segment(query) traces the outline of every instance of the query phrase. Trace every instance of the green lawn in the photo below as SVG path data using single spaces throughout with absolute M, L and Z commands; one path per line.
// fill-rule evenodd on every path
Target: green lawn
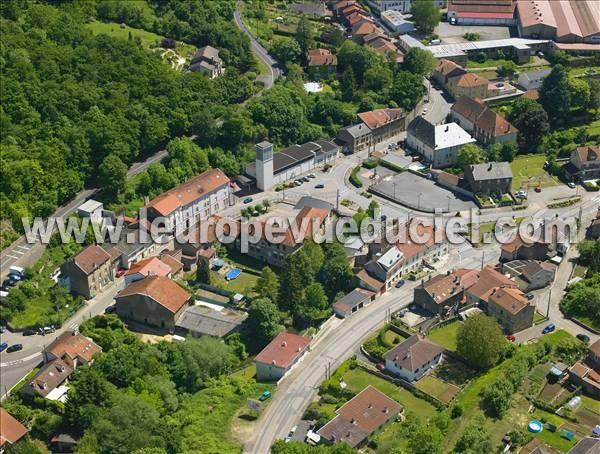
M 591 123 L 587 128 L 588 134 L 592 137 L 600 137 L 600 119 L 598 119 Z
M 512 190 L 518 190 L 526 185 L 529 187 L 535 187 L 541 182 L 541 187 L 554 186 L 560 183 L 557 180 L 546 172 L 543 167 L 544 163 L 547 159 L 546 154 L 537 154 L 533 155 L 527 155 L 517 156 L 510 164 L 513 176 Z
M 458 330 L 462 323 L 461 321 L 456 321 L 451 323 L 440 328 L 433 329 L 427 336 L 431 341 L 436 343 L 451 351 L 456 351 L 457 347 L 456 340 Z
M 600 415 L 600 401 L 594 399 L 590 397 L 583 395 L 581 396 L 582 400 L 582 407 Z
M 429 374 L 418 381 L 416 386 L 419 389 L 442 402 L 446 404 L 450 403 L 454 396 L 461 390 L 457 386 L 449 384 L 431 374 Z
M 495 67 L 511 62 L 511 60 L 499 59 L 500 60 L 488 59 L 482 63 L 478 62 L 474 60 L 468 60 L 467 65 L 466 63 L 466 68 L 480 68 Z
M 243 271 L 235 280 L 227 281 L 222 277 L 215 272 L 210 272 L 214 280 L 214 284 L 220 287 L 233 292 L 248 295 L 253 293 L 253 289 L 258 279 L 259 276 Z

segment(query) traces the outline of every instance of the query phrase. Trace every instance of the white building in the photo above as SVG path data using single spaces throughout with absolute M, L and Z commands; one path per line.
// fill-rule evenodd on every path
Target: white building
M 541 88 L 543 83 L 543 80 L 550 74 L 551 70 L 549 69 L 543 69 L 543 70 L 528 72 L 520 73 L 518 79 L 518 84 L 526 90 L 537 90 Z
M 311 339 L 298 335 L 285 332 L 280 334 L 267 345 L 255 358 L 256 370 L 256 379 L 259 381 L 270 381 L 279 380 L 297 364 L 309 349 L 310 345 Z
M 219 169 L 211 169 L 160 195 L 145 205 L 148 220 L 152 221 L 158 218 L 162 218 L 166 229 L 171 230 L 180 229 L 184 230 L 200 221 L 204 220 L 230 206 L 230 179 Z
M 422 117 L 416 117 L 409 125 L 407 131 L 407 146 L 420 154 L 435 168 L 440 168 L 452 166 L 456 163 L 459 151 L 467 144 L 476 142 L 476 140 L 456 123 L 451 123 L 440 125 L 434 125 L 430 123 Z
M 395 34 L 405 34 L 413 31 L 414 27 L 413 23 L 409 20 L 403 14 L 398 11 L 394 10 L 388 10 L 381 13 L 381 19 L 384 25 L 388 28 Z
M 268 190 L 274 186 L 297 177 L 332 162 L 338 157 L 340 147 L 332 142 L 323 140 L 317 140 L 301 145 L 294 145 L 283 149 L 273 154 L 273 145 L 265 141 L 256 145 L 256 158 L 255 163 L 249 164 L 246 168 L 246 174 L 255 179 L 259 190 Z
M 389 11 L 389 10 L 398 11 L 402 13 L 410 13 L 413 4 L 413 0 L 367 0 L 367 3 L 376 10 L 380 12 Z M 446 0 L 434 0 L 434 4 L 439 8 L 444 8 L 446 4 Z
M 411 381 L 419 380 L 427 371 L 441 363 L 444 349 L 440 346 L 421 337 L 417 334 L 415 334 L 393 348 L 384 355 L 385 361 L 385 369 L 406 380 Z
M 87 217 L 93 222 L 98 223 L 102 222 L 103 203 L 92 199 L 89 199 L 77 208 L 77 213 L 81 218 Z

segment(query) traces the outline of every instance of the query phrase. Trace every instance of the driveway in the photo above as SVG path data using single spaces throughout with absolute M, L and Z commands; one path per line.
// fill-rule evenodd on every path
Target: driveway
M 386 176 L 378 183 L 371 187 L 371 191 L 380 196 L 398 203 L 412 209 L 428 212 L 433 212 L 437 209 L 454 212 L 455 211 L 468 210 L 476 207 L 475 203 L 435 184 L 433 181 L 409 172 L 404 172 L 393 176 Z

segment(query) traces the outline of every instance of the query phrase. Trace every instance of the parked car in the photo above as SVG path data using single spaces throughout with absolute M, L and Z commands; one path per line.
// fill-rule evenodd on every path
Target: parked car
M 573 189 L 576 188 L 576 184 L 574 182 L 571 182 L 567 183 L 567 185 L 568 187 Z
M 508 340 L 511 342 L 515 342 L 516 341 L 516 337 L 513 335 L 507 335 L 506 338 Z
M 402 287 L 405 283 L 405 280 L 404 279 L 400 279 L 396 284 L 395 287 L 398 288 Z
M 304 182 L 309 182 L 309 178 L 306 176 L 305 176 L 300 179 Z
M 532 293 L 530 292 L 525 295 L 525 297 L 529 300 L 530 300 L 534 299 L 535 295 Z
M 522 190 L 520 190 L 515 193 L 516 197 L 519 198 L 527 199 L 527 195 L 526 191 Z
M 0 352 L 1 352 L 7 349 L 8 348 L 8 344 L 9 343 L 4 342 L 0 343 Z
M 12 345 L 6 349 L 7 353 L 10 353 L 22 350 L 23 349 L 23 345 L 21 344 L 14 344 Z
M 105 308 L 105 313 L 108 314 L 114 313 L 116 310 L 116 305 L 111 305 Z
M 37 334 L 37 331 L 33 329 L 24 329 L 22 333 L 24 337 L 25 336 L 29 336 Z
M 253 200 L 253 198 L 251 197 L 247 197 L 243 199 L 243 203 L 246 204 L 248 204 L 252 202 Z
M 318 189 L 322 189 L 324 188 L 324 184 L 318 184 L 314 186 L 316 187 L 314 188 Z
M 39 329 L 39 334 L 43 336 L 47 335 L 45 334 L 50 334 L 55 332 L 55 329 L 53 325 L 49 325 L 51 326 L 41 327 Z
M 546 334 L 551 332 L 555 330 L 556 328 L 555 324 L 551 323 L 550 323 L 542 330 L 542 334 Z
M 589 343 L 590 341 L 590 337 L 584 334 L 578 334 L 577 333 L 576 338 L 585 343 Z
M 0 325 L 0 334 L 4 333 L 6 330 L 6 326 L 2 325 Z
M 537 193 L 541 193 L 542 191 L 541 187 L 535 187 L 534 191 Z
M 264 401 L 270 398 L 271 397 L 271 393 L 269 390 L 265 390 L 261 395 L 259 398 L 259 401 Z
M 383 363 L 377 363 L 375 366 L 377 369 L 381 371 L 385 370 L 385 364 Z
M 313 179 L 316 178 L 316 175 L 313 173 L 312 173 L 308 175 L 308 179 L 309 178 Z
M 121 277 L 128 271 L 124 269 L 119 269 L 118 271 L 117 269 L 116 276 L 117 278 Z

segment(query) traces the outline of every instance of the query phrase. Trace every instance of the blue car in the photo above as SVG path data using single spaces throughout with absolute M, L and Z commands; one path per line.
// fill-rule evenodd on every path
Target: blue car
M 396 284 L 395 287 L 398 288 L 402 287 L 405 283 L 405 280 L 404 279 L 400 279 Z
M 4 351 L 8 347 L 8 343 L 4 342 L 3 342 L 1 343 L 0 344 L 0 352 Z
M 551 332 L 555 330 L 556 327 L 555 324 L 552 323 L 548 325 L 543 329 L 542 334 L 546 334 Z

